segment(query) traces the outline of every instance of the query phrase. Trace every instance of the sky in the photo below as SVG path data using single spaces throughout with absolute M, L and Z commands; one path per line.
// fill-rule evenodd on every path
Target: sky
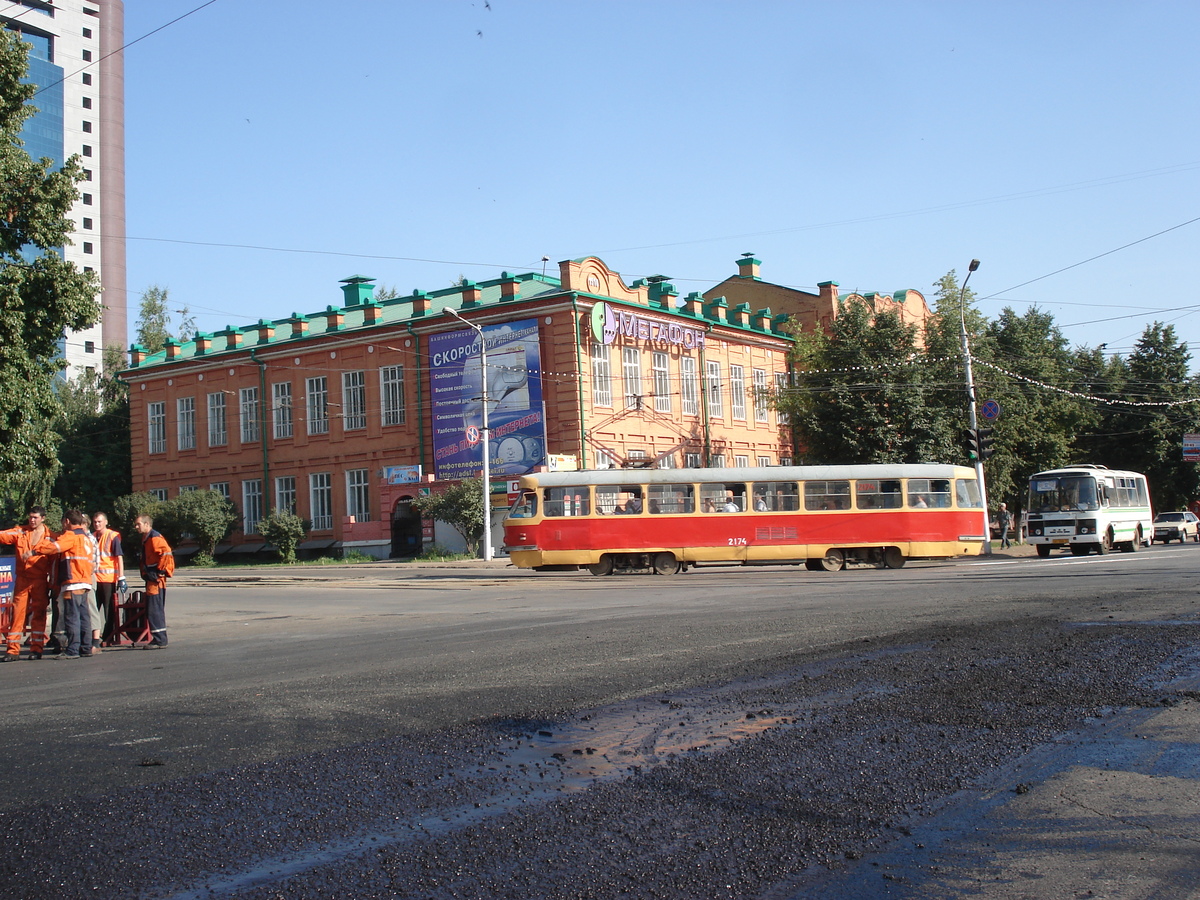
M 918 290 L 931 300 L 936 279 L 981 260 L 969 283 L 985 316 L 1037 307 L 1051 314 L 1070 344 L 1130 353 L 1149 322 L 1169 323 L 1200 357 L 1200 299 L 1191 294 L 1200 230 L 1200 82 L 1195 67 L 1200 5 L 1194 2 L 711 2 L 707 0 L 258 0 L 125 0 L 128 276 L 131 331 L 142 292 L 152 285 L 168 288 L 172 309 L 188 309 L 203 332 L 342 305 L 339 280 L 361 274 L 404 294 L 529 270 L 556 273 L 559 260 L 596 255 L 626 280 L 664 274 L 686 295 L 734 275 L 740 254 L 756 254 L 764 280 L 807 290 L 832 279 L 845 292 Z

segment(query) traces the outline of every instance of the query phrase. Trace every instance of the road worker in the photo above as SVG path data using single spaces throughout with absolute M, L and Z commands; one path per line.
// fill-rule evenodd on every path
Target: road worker
M 166 580 L 174 572 L 174 558 L 172 550 L 164 537 L 153 528 L 153 521 L 151 517 L 144 515 L 136 517 L 134 528 L 142 537 L 142 547 L 140 557 L 140 572 L 145 584 L 146 608 L 152 639 L 145 649 L 157 649 L 166 647 L 168 642 L 165 612 L 165 592 Z
M 97 646 L 96 637 L 100 638 L 102 643 L 109 644 L 114 643 L 115 634 L 120 627 L 115 606 L 117 596 L 125 592 L 127 588 L 124 570 L 122 541 L 119 532 L 109 528 L 107 515 L 103 512 L 95 512 L 92 517 L 92 534 L 99 547 L 100 561 L 96 571 L 96 583 L 95 604 L 98 621 L 93 621 L 93 646 Z
M 62 604 L 62 619 L 66 642 L 61 655 L 68 660 L 93 656 L 92 641 L 93 634 L 89 595 L 92 588 L 98 554 L 96 543 L 87 530 L 88 519 L 81 510 L 71 509 L 62 518 L 62 533 L 52 540 L 59 554 L 57 559 L 59 594 Z
M 31 631 L 29 659 L 41 659 L 46 639 L 46 623 L 49 600 L 49 580 L 55 547 L 47 541 L 51 534 L 44 524 L 45 512 L 43 506 L 30 507 L 25 524 L 5 531 L 0 531 L 0 544 L 16 546 L 16 574 L 12 623 L 6 637 L 6 651 L 0 658 L 0 662 L 18 661 L 23 633 L 28 617 Z

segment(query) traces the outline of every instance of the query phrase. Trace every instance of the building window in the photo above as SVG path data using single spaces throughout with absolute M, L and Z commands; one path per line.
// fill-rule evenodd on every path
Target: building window
M 149 453 L 153 454 L 166 452 L 166 425 L 165 402 L 154 402 L 147 405 Z
M 82 51 L 82 59 L 85 61 L 92 61 L 92 52 L 86 49 Z
M 739 365 L 730 365 L 731 412 L 734 420 L 746 420 L 746 385 L 744 375 L 744 367 Z
M 380 382 L 382 426 L 403 425 L 406 419 L 403 373 L 403 366 L 392 366 L 380 368 Z
M 259 420 L 259 392 L 257 387 L 240 389 L 240 434 L 242 443 L 252 443 L 260 440 Z
M 622 351 L 623 366 L 624 400 L 626 409 L 641 408 L 643 392 L 641 369 L 641 358 L 640 351 L 637 347 L 627 348 Z
M 670 413 L 672 409 L 669 370 L 669 355 L 665 352 L 657 351 L 652 354 L 652 376 L 655 400 L 654 407 L 657 412 Z
M 281 512 L 296 514 L 296 478 L 292 476 L 283 476 L 275 478 L 275 509 Z
M 616 462 L 614 456 L 607 450 L 599 449 L 595 451 L 595 469 L 611 469 L 616 467 Z
M 181 496 L 187 493 L 195 492 L 199 488 L 195 485 L 182 485 L 179 489 L 179 493 Z
M 772 465 L 770 456 L 763 456 L 759 455 L 757 459 L 757 463 L 759 467 L 768 467 Z
M 276 439 L 289 438 L 293 436 L 292 384 L 288 382 L 272 384 L 272 406 L 273 434 Z
M 93 148 L 89 145 L 82 145 L 81 151 L 84 157 L 91 157 L 93 154 Z
M 93 170 L 84 168 L 82 171 L 83 173 L 83 180 L 90 182 L 93 180 Z
M 789 466 L 793 465 L 793 458 L 790 456 L 780 456 L 780 466 Z
M 787 385 L 788 377 L 787 373 L 781 372 L 775 373 L 775 383 L 776 397 L 777 401 L 783 398 Z M 788 413 L 782 410 L 777 408 L 777 421 L 780 426 L 784 426 L 790 424 L 790 418 Z
M 663 469 L 672 469 L 677 468 L 675 454 L 671 452 L 658 457 L 657 462 L 657 467 Z
M 605 344 L 593 344 L 591 352 L 592 382 L 592 406 L 607 407 L 612 407 L 611 367 L 609 349 Z
M 706 365 L 708 410 L 709 417 L 720 419 L 724 417 L 723 404 L 723 397 L 721 387 L 721 367 L 719 361 L 708 361 Z
M 92 98 L 88 97 L 82 97 L 82 107 L 86 109 L 92 109 Z M 85 147 L 85 149 L 91 149 Z M 90 155 L 89 153 L 84 155 Z
M 754 418 L 756 423 L 768 423 L 768 409 L 769 401 L 767 383 L 767 373 L 761 369 L 754 369 L 752 373 L 753 383 L 753 394 Z
M 195 397 L 177 398 L 177 424 L 178 450 L 188 450 L 195 449 L 196 443 Z
M 219 493 L 226 501 L 230 501 L 230 483 L 228 482 L 209 483 L 209 490 Z
M 309 475 L 310 515 L 313 530 L 331 530 L 333 526 L 332 501 L 332 477 L 330 473 L 315 473 Z
M 85 353 L 92 354 L 95 352 L 95 345 L 94 341 L 85 341 L 84 347 Z
M 371 522 L 369 483 L 369 471 L 365 469 L 353 469 L 346 472 L 347 507 L 347 515 L 353 517 L 356 522 Z
M 343 373 L 342 378 L 343 430 L 365 429 L 367 424 L 365 389 L 365 374 L 362 370 Z
M 701 453 L 685 453 L 685 468 L 698 468 L 702 467 Z
M 92 72 L 83 72 L 83 84 L 92 84 Z M 83 31 L 83 36 L 89 39 L 92 35 L 92 29 L 86 27 Z
M 208 393 L 208 443 L 210 447 L 223 446 L 227 444 L 226 408 L 226 401 L 224 392 Z
M 93 254 L 93 244 L 90 242 L 83 242 L 83 253 L 88 254 Z
M 306 386 L 307 433 L 311 435 L 318 434 L 325 434 L 329 433 L 327 377 L 307 378 Z
M 93 205 L 93 195 L 89 193 L 83 193 L 82 196 L 82 201 L 84 205 Z
M 89 230 L 93 228 L 93 220 L 85 216 L 82 220 L 82 227 Z
M 245 534 L 256 534 L 263 514 L 263 487 L 261 479 L 242 481 L 243 530 Z
M 168 492 L 166 488 L 152 488 L 147 492 L 156 499 L 165 502 L 168 498 Z
M 711 457 L 711 461 L 710 466 L 714 468 L 725 468 L 725 458 L 724 454 L 713 454 Z
M 84 133 L 92 133 L 92 122 L 86 120 L 82 122 L 82 129 Z
M 734 455 L 734 467 L 743 468 L 749 467 L 749 457 L 745 455 Z
M 682 412 L 686 415 L 699 416 L 699 383 L 696 357 L 680 357 L 680 379 Z

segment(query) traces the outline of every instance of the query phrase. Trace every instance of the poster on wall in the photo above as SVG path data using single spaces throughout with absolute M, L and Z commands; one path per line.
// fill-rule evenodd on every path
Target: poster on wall
M 431 335 L 429 345 L 435 470 L 438 480 L 472 478 L 482 471 L 482 409 L 485 393 L 488 401 L 490 434 L 490 470 L 492 475 L 522 474 L 545 461 L 545 428 L 540 377 L 541 370 L 537 320 L 529 319 L 482 328 L 486 341 L 487 372 L 482 370 L 479 334 L 473 328 Z

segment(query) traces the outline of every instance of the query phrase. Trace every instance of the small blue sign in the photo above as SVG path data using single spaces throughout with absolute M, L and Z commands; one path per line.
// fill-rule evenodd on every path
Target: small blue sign
M 999 403 L 994 400 L 986 400 L 982 405 L 981 412 L 984 418 L 990 421 L 996 420 L 999 416 L 1001 411 Z

